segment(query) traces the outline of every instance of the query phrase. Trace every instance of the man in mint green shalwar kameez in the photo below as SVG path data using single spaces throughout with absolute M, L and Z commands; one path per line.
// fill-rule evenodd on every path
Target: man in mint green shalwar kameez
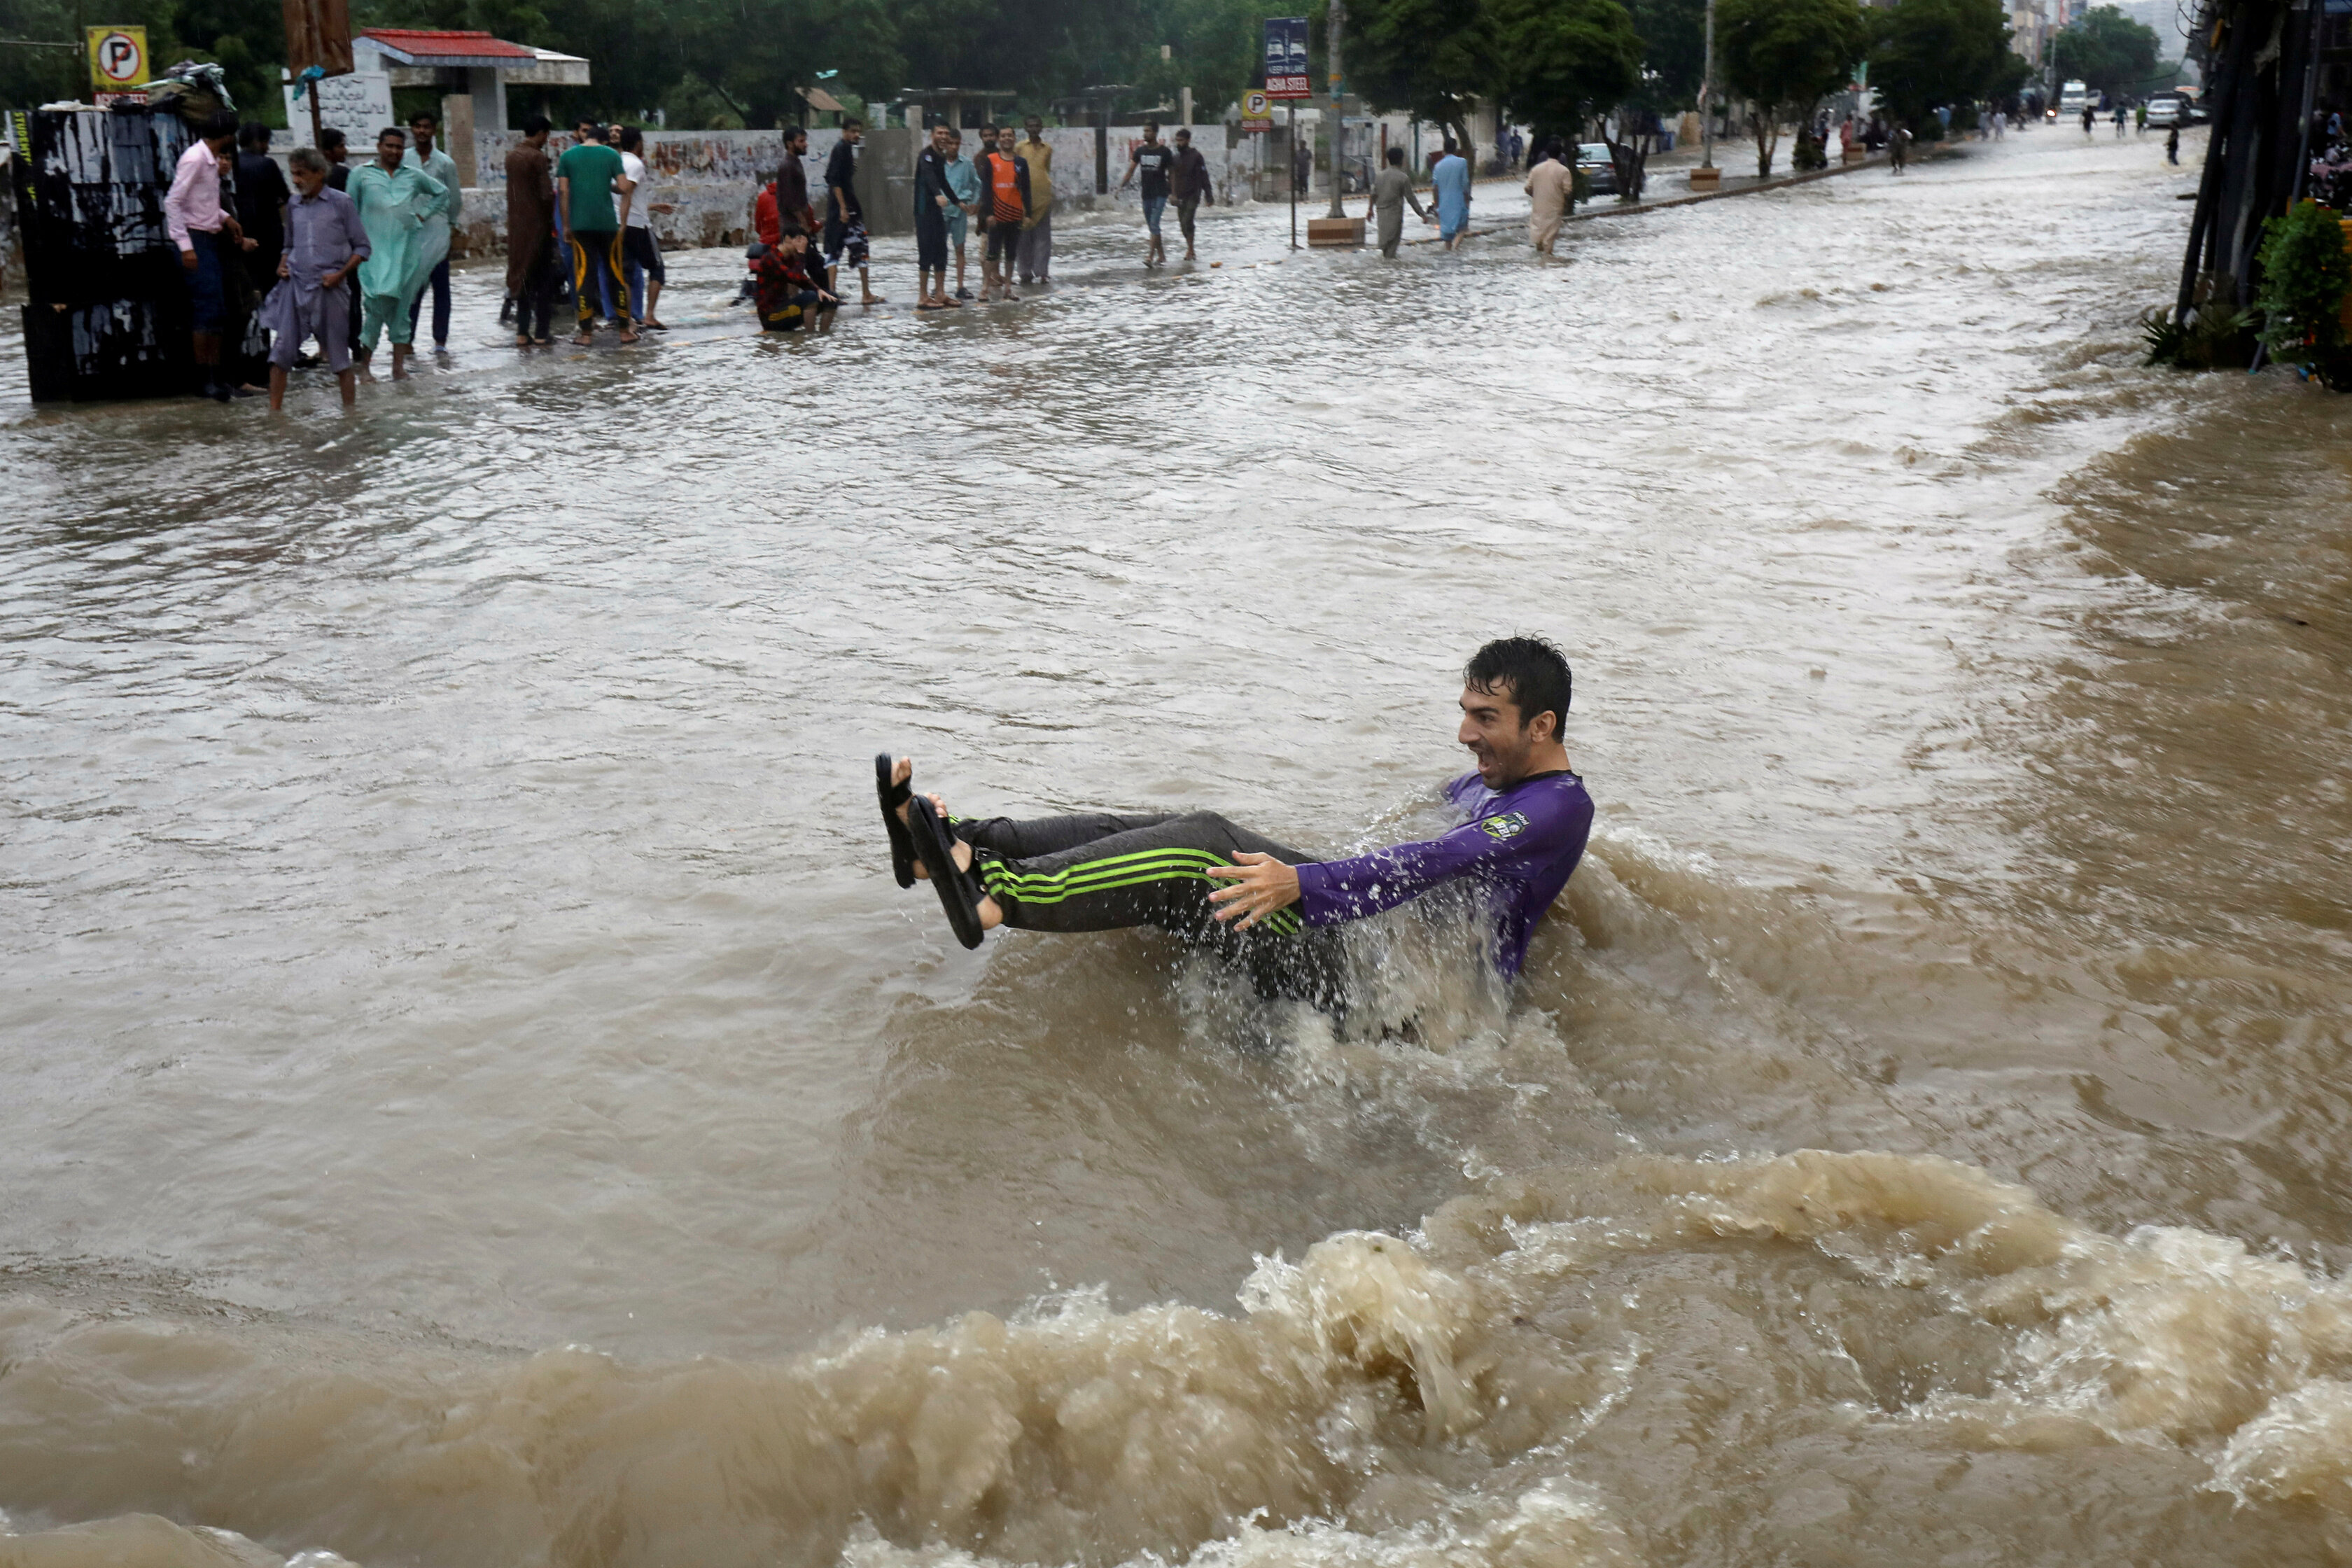
M 416 166 L 403 163 L 407 140 L 404 132 L 387 128 L 378 141 L 376 160 L 352 171 L 346 191 L 356 205 L 372 249 L 360 269 L 362 315 L 360 363 L 362 376 L 373 380 L 369 366 L 374 349 L 388 328 L 394 345 L 394 378 L 404 379 L 415 327 L 410 308 L 422 280 L 432 267 L 422 229 L 426 216 L 440 211 L 447 189 Z

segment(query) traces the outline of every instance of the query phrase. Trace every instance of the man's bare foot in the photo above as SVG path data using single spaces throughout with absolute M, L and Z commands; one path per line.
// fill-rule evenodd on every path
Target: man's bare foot
M 583 328 L 571 340 L 575 345 L 584 347 L 593 346 L 593 332 Z

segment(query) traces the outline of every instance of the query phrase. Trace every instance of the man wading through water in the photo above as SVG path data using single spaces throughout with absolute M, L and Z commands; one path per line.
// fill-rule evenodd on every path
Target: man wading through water
M 1208 164 L 1203 155 L 1192 146 L 1190 128 L 1176 130 L 1174 160 L 1170 174 L 1171 193 L 1178 207 L 1179 227 L 1186 245 L 1186 261 L 1196 259 L 1196 213 L 1204 199 L 1213 204 L 1213 189 Z
M 1491 959 L 1505 980 L 1518 973 L 1534 925 L 1565 886 L 1586 846 L 1594 807 L 1559 739 L 1571 692 L 1571 671 L 1558 649 L 1539 638 L 1514 637 L 1482 647 L 1465 668 L 1458 740 L 1472 752 L 1477 766 L 1444 787 L 1459 824 L 1441 836 L 1339 859 L 1318 860 L 1208 813 L 1127 815 L 1097 813 L 1026 821 L 950 819 L 940 796 L 911 795 L 912 758 L 876 757 L 877 790 L 898 884 L 930 879 L 961 942 L 975 948 L 994 926 L 1067 933 L 1154 925 L 1246 964 L 1260 993 L 1343 1008 L 1333 924 L 1377 914 L 1448 881 L 1465 880 L 1482 892 L 1491 922 Z
M 842 121 L 840 139 L 829 155 L 824 177 L 828 199 L 828 212 L 823 235 L 827 291 L 839 294 L 838 272 L 845 260 L 858 272 L 862 305 L 873 305 L 887 302 L 871 287 L 868 271 L 869 246 L 861 205 L 855 189 L 856 149 L 862 136 L 862 122 L 853 118 Z M 779 191 L 780 211 L 784 193 Z
M 1149 237 L 1146 264 L 1148 268 L 1167 260 L 1160 221 L 1171 193 L 1171 173 L 1174 160 L 1174 149 L 1159 141 L 1159 121 L 1146 121 L 1142 142 L 1130 152 L 1130 168 L 1118 189 L 1122 192 L 1140 175 L 1139 194 Z
M 1405 154 L 1402 146 L 1391 146 L 1386 151 L 1385 166 L 1375 178 L 1369 198 L 1370 213 L 1377 219 L 1377 241 L 1383 257 L 1394 258 L 1402 240 L 1403 209 L 1409 205 L 1415 215 L 1427 219 L 1430 216 L 1416 198 L 1411 175 L 1404 167 Z

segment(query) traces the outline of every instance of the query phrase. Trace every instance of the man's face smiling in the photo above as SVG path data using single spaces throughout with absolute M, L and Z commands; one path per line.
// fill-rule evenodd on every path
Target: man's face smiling
M 1522 727 L 1517 704 L 1506 693 L 1466 687 L 1459 700 L 1464 719 L 1456 739 L 1472 752 L 1481 778 L 1489 788 L 1501 789 L 1517 782 L 1531 771 L 1530 758 L 1538 743 L 1549 739 L 1552 721 L 1549 713 L 1538 716 L 1538 723 Z

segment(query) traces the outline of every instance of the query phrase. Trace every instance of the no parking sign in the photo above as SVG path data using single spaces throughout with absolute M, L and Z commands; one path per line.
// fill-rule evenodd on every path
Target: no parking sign
M 121 92 L 144 87 L 149 79 L 148 48 L 144 26 L 90 26 L 86 31 L 92 88 L 100 92 Z

